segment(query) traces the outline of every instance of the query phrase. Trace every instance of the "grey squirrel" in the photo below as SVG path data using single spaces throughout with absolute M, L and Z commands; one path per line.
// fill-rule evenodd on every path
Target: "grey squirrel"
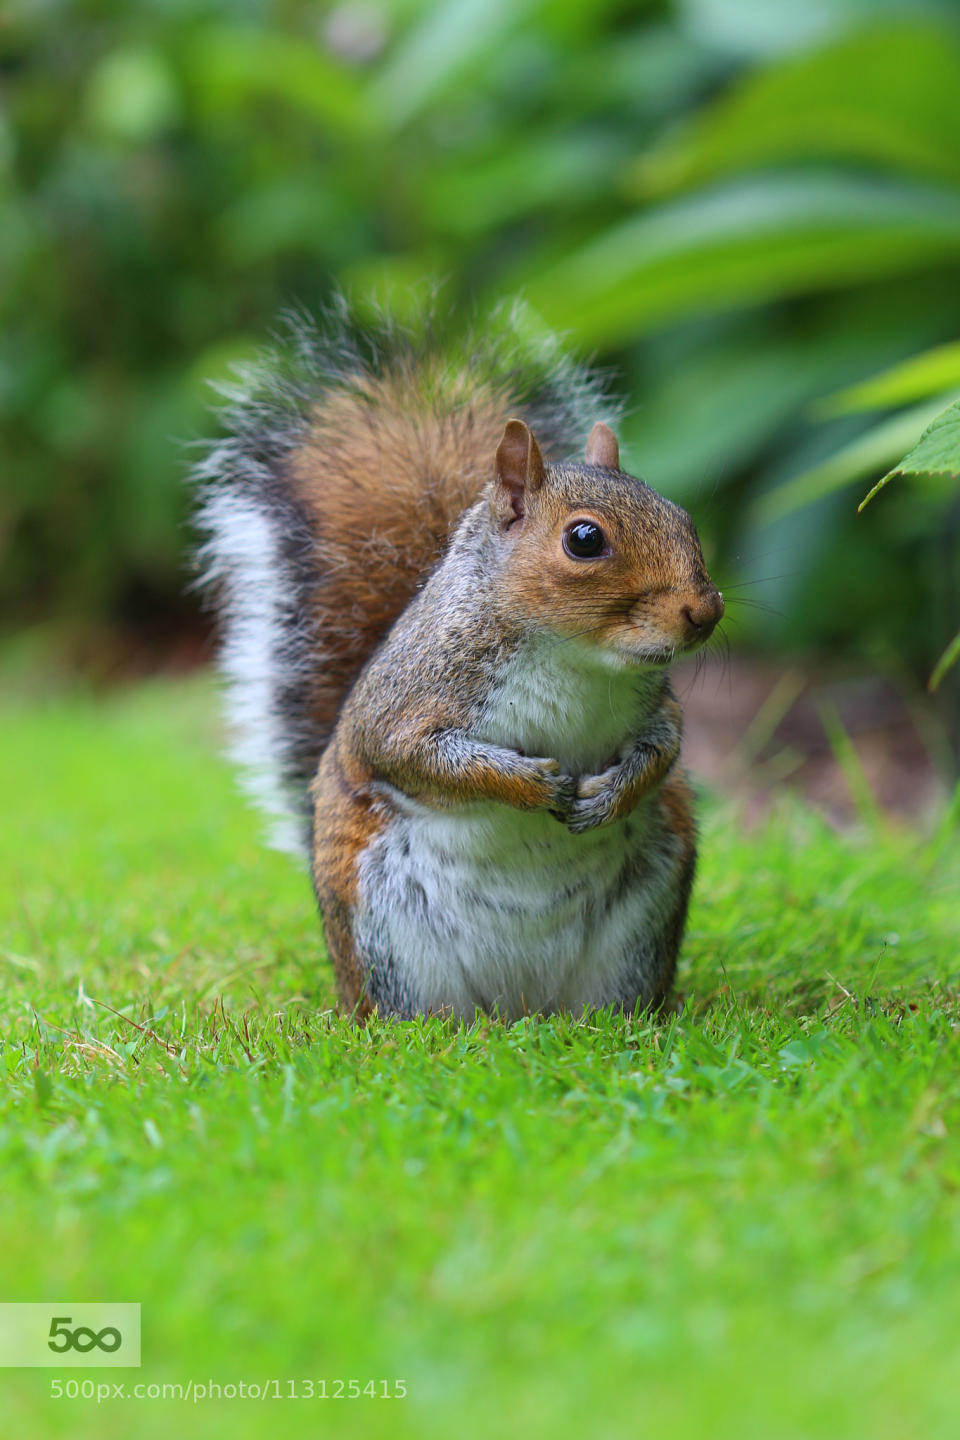
M 556 342 L 525 343 L 510 311 L 492 317 L 466 340 L 445 339 L 429 311 L 410 327 L 385 317 L 363 325 L 342 298 L 317 322 L 302 316 L 229 394 L 227 438 L 211 446 L 197 469 L 203 575 L 221 615 L 221 657 L 237 754 L 262 805 L 284 824 L 278 841 L 308 855 L 341 1001 L 358 1015 L 492 1012 L 509 1019 L 528 1013 L 662 1003 L 672 984 L 697 854 L 690 791 L 677 765 L 683 717 L 667 676 L 671 660 L 702 645 L 723 614 L 723 599 L 708 577 L 695 527 L 686 512 L 619 468 L 617 412 L 597 374 L 566 357 Z

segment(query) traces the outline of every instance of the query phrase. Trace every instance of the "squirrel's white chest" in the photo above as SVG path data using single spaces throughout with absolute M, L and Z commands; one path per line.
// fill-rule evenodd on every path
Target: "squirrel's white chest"
M 576 776 L 600 772 L 641 731 L 643 716 L 652 709 L 651 683 L 582 641 L 545 637 L 530 641 L 506 666 L 500 681 L 487 702 L 476 728 L 476 738 L 534 755 L 557 759 L 563 772 Z

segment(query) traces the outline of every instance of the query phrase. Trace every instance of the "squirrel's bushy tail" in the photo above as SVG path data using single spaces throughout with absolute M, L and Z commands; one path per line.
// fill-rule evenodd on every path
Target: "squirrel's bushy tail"
M 211 443 L 193 473 L 198 486 L 201 581 L 218 609 L 233 756 L 242 767 L 247 788 L 275 822 L 272 840 L 279 848 L 308 853 L 311 819 L 308 789 L 346 694 L 369 655 L 442 553 L 452 525 L 489 479 L 495 450 L 506 419 L 517 415 L 531 425 L 549 462 L 579 454 L 595 419 L 615 423 L 617 412 L 597 374 L 569 359 L 554 340 L 522 340 L 517 307 L 500 309 L 465 336 L 449 335 L 432 307 L 412 326 L 383 315 L 360 321 L 341 297 L 317 319 L 290 313 L 274 346 L 224 390 L 226 438 Z

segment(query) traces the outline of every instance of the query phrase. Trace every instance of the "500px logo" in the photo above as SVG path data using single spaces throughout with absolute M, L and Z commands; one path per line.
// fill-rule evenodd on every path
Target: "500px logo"
M 105 1327 L 98 1332 L 86 1326 L 80 1326 L 71 1332 L 67 1327 L 72 1324 L 72 1317 L 53 1317 L 49 1333 L 51 1337 L 47 1343 L 49 1349 L 61 1354 L 71 1349 L 84 1353 L 88 1352 L 96 1346 L 101 1350 L 111 1353 L 119 1349 L 122 1342 L 121 1332 L 115 1327 Z
M 130 1302 L 80 1302 L 60 1299 L 43 1302 L 13 1303 L 0 1302 L 0 1367 L 138 1367 L 140 1363 L 140 1304 Z

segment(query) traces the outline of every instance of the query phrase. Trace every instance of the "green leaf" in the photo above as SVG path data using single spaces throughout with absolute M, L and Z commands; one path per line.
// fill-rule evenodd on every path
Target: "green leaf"
M 370 93 L 370 103 L 391 127 L 399 128 L 429 106 L 439 93 L 467 73 L 498 63 L 498 50 L 510 54 L 509 37 L 520 28 L 532 9 L 539 8 L 540 0 L 446 0 L 445 4 L 429 6 L 419 24 L 405 38 L 379 74 Z
M 643 383 L 642 403 L 620 426 L 621 451 L 628 462 L 626 467 L 646 477 L 653 486 L 685 504 L 698 499 L 706 475 L 718 485 L 737 476 L 737 466 L 750 458 L 772 432 L 804 403 L 804 397 L 816 391 L 816 378 L 811 382 L 811 364 L 799 345 L 768 337 L 751 341 L 735 337 L 701 345 Z M 719 479 L 717 456 L 723 456 L 723 480 Z
M 942 476 L 960 480 L 960 399 L 942 410 L 942 398 L 937 413 L 922 433 L 919 440 L 898 465 L 884 476 L 871 490 L 858 507 L 860 512 L 893 478 L 927 476 Z
M 635 184 L 640 194 L 661 195 L 753 167 L 803 159 L 846 159 L 878 163 L 919 175 L 956 179 L 960 174 L 960 52 L 954 31 L 938 26 L 913 24 L 850 34 L 836 43 L 747 76 L 715 102 L 703 108 L 682 131 L 649 151 L 635 166 Z
M 849 373 L 849 357 L 860 349 L 856 330 L 841 334 L 829 327 L 821 334 L 792 335 L 767 332 L 725 335 L 715 341 L 703 340 L 672 364 L 654 365 L 641 382 L 642 400 L 635 412 L 626 416 L 620 427 L 621 451 L 656 488 L 685 503 L 694 501 L 708 476 L 711 485 L 733 483 L 741 466 L 828 381 L 827 376 Z
M 755 507 L 755 517 L 759 523 L 770 523 L 887 465 L 919 436 L 931 419 L 942 411 L 945 397 L 941 397 L 933 404 L 918 405 L 872 427 L 822 462 L 761 497 Z
M 501 147 L 465 167 L 459 154 L 446 166 L 431 165 L 424 176 L 423 210 L 433 229 L 456 235 L 484 235 L 497 226 L 512 223 L 546 209 L 569 210 L 571 196 L 576 195 L 579 205 L 607 198 L 622 164 L 623 148 L 620 138 L 579 129 L 558 134 L 554 131 L 527 139 L 519 138 L 505 149 Z
M 953 387 L 960 387 L 960 342 L 950 342 L 929 349 L 883 371 L 867 380 L 841 390 L 817 402 L 813 409 L 816 415 L 823 418 L 866 410 L 889 408 L 943 393 Z
M 932 693 L 937 690 L 945 674 L 960 658 L 960 632 L 958 632 L 939 659 L 930 677 L 928 688 Z
M 896 473 L 906 475 L 937 474 L 948 475 L 953 478 L 960 478 L 960 399 L 937 416 L 924 432 L 915 448 L 908 453 L 897 468 Z
M 173 76 L 161 55 L 151 49 L 132 48 L 113 51 L 104 57 L 93 70 L 86 88 L 84 106 L 87 118 L 96 129 L 105 135 L 133 143 L 152 140 L 176 121 L 179 115 L 179 99 Z
M 814 457 L 788 465 L 789 448 L 803 440 L 794 420 L 816 397 L 916 348 L 924 337 L 916 287 L 909 280 L 900 288 L 885 287 L 883 305 L 871 289 L 829 298 L 790 317 L 763 315 L 718 322 L 715 337 L 696 332 L 681 349 L 669 334 L 647 344 L 642 369 L 624 378 L 624 389 L 639 396 L 637 407 L 625 416 L 620 428 L 621 453 L 654 487 L 686 504 L 700 498 L 704 486 L 737 489 L 740 469 L 777 434 L 778 481 L 815 462 Z M 815 460 L 830 452 L 820 449 Z
M 572 330 L 583 344 L 616 344 L 685 316 L 715 312 L 748 303 L 853 284 L 930 266 L 931 262 L 960 255 L 960 196 L 930 187 L 850 176 L 793 174 L 742 182 L 637 214 L 544 269 L 527 283 L 526 296 L 548 324 Z
M 362 101 L 359 81 L 308 40 L 274 30 L 226 26 L 206 28 L 192 38 L 186 58 L 186 69 L 197 103 L 209 109 L 245 112 L 255 96 L 275 97 L 334 131 L 349 135 L 363 135 L 370 130 L 370 109 Z

